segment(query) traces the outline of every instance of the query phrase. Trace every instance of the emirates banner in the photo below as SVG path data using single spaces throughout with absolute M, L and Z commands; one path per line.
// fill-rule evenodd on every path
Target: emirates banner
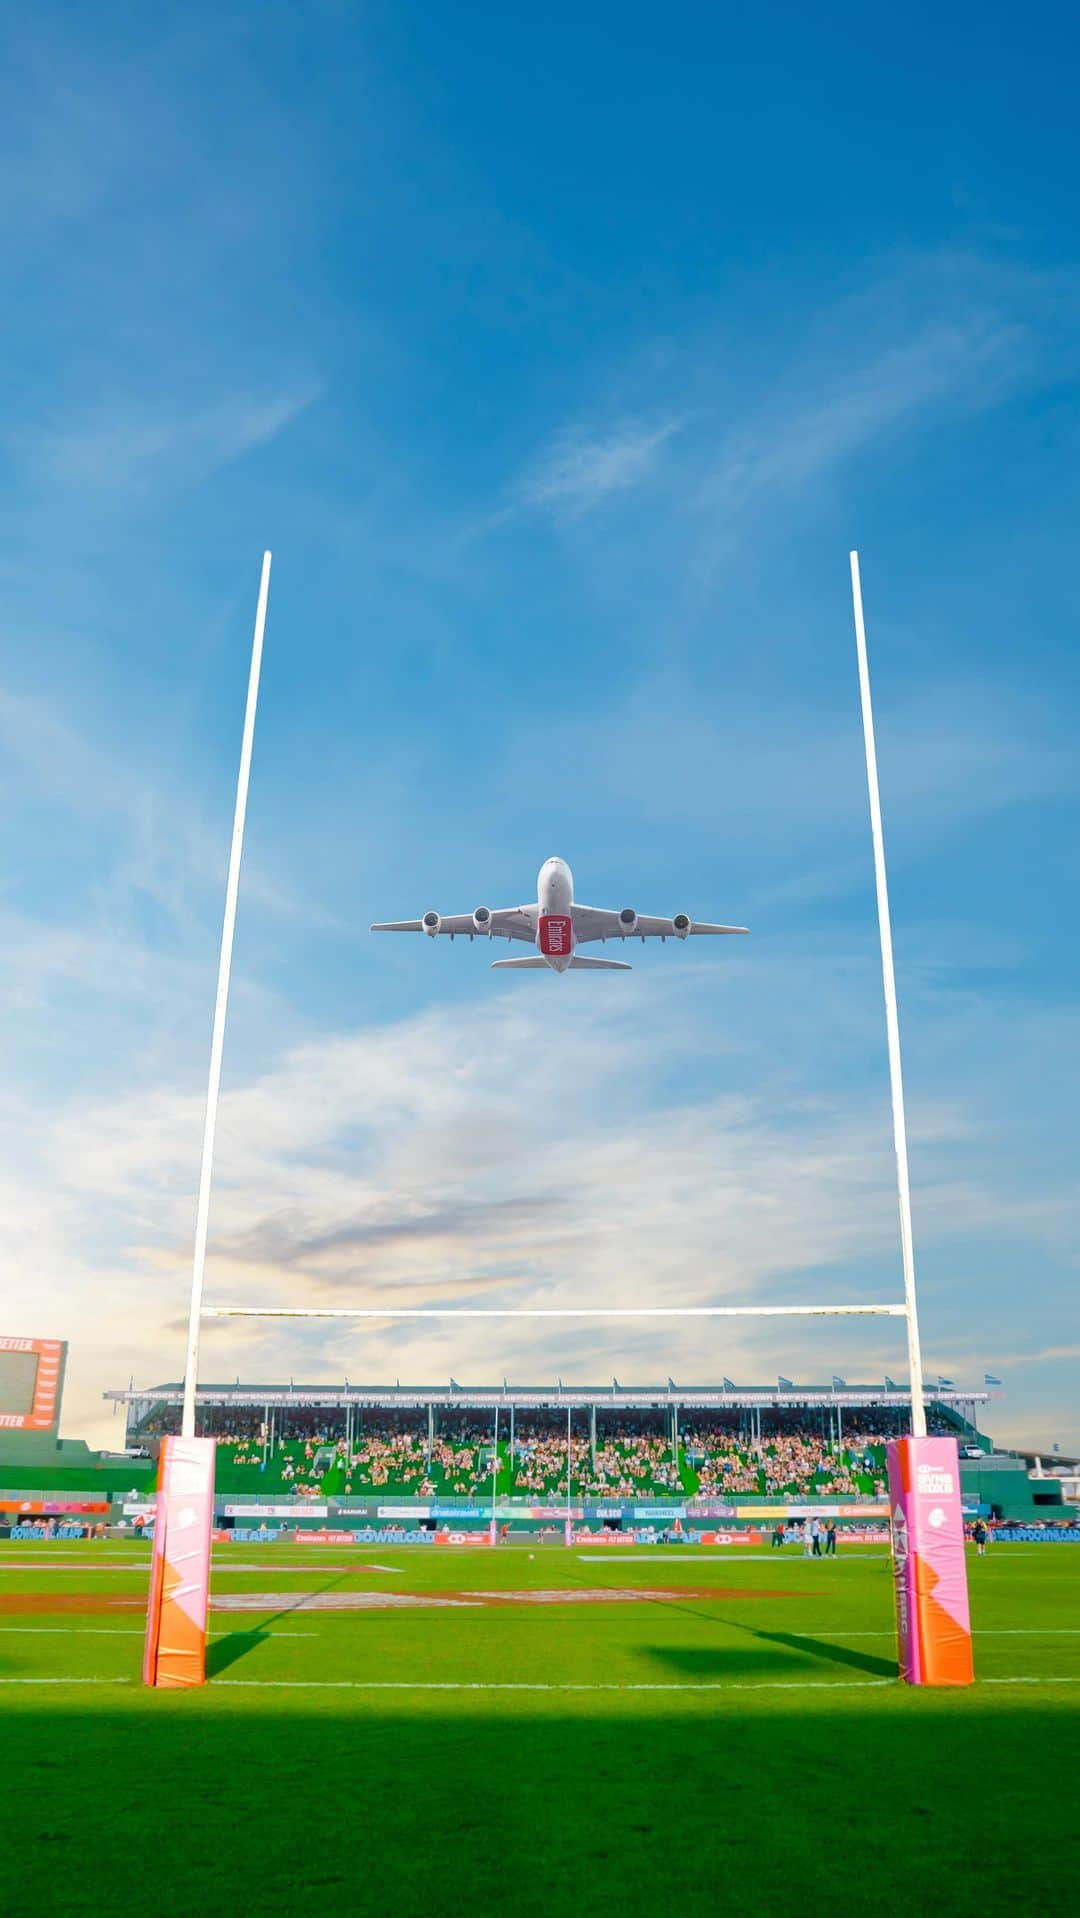
M 144 1684 L 161 1688 L 189 1687 L 204 1684 L 214 1480 L 215 1440 L 165 1437 L 161 1446 L 143 1674 Z
M 912 1685 L 954 1686 L 971 1684 L 974 1678 L 957 1442 L 953 1438 L 909 1437 L 889 1442 L 887 1449 L 900 1673 Z

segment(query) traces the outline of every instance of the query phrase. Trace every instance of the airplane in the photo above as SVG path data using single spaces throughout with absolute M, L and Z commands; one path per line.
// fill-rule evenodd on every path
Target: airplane
M 563 859 L 552 856 L 541 866 L 537 881 L 537 903 L 495 910 L 480 905 L 470 914 L 443 916 L 431 909 L 419 919 L 372 925 L 372 932 L 422 932 L 435 939 L 438 935 L 516 939 L 537 947 L 536 954 L 492 961 L 493 969 L 548 969 L 561 973 L 567 970 L 632 970 L 626 961 L 583 956 L 575 949 L 582 943 L 632 938 L 686 939 L 690 935 L 746 934 L 747 927 L 695 922 L 685 912 L 666 918 L 638 914 L 634 909 L 606 910 L 575 903 L 572 874 Z

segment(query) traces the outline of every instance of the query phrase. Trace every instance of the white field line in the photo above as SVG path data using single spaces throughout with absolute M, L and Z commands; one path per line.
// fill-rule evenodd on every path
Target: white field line
M 4 1625 L 0 1627 L 0 1634 L 35 1635 L 66 1635 L 83 1636 L 90 1635 L 119 1636 L 128 1635 L 143 1638 L 145 1634 L 145 1627 L 119 1628 L 101 1628 L 70 1626 L 62 1627 L 19 1627 Z M 271 1635 L 276 1638 L 317 1638 L 319 1633 L 303 1631 L 274 1631 Z M 210 1639 L 222 1639 L 237 1635 L 237 1627 L 230 1630 L 211 1631 L 207 1634 Z M 242 1636 L 256 1636 L 261 1628 L 253 1627 L 248 1633 L 240 1632 Z
M 143 1627 L 21 1627 L 1 1625 L 0 1635 L 145 1636 Z M 993 1636 L 1080 1636 L 1080 1628 L 976 1628 L 973 1635 L 977 1639 Z M 842 1637 L 829 1642 L 841 1647 L 852 1639 L 895 1640 L 895 1630 L 860 1630 L 844 1633 Z M 266 1635 L 275 1639 L 311 1639 L 321 1636 L 318 1632 L 270 1629 Z M 236 1636 L 236 1627 L 226 1630 L 211 1631 L 208 1635 L 210 1639 Z M 251 1636 L 260 1629 L 254 1627 Z
M 214 1574 L 273 1571 L 286 1575 L 303 1572 L 358 1573 L 372 1572 L 394 1574 L 402 1574 L 405 1568 L 360 1562 L 344 1565 L 332 1565 L 321 1561 L 310 1563 L 286 1562 L 280 1559 L 275 1563 L 214 1560 Z M 41 1560 L 23 1560 L 18 1563 L 0 1564 L 0 1571 L 16 1572 L 27 1569 L 87 1573 L 108 1573 L 128 1574 L 135 1569 L 149 1573 L 150 1562 L 148 1558 L 123 1562 L 84 1564 L 71 1559 L 61 1562 Z
M 606 1563 L 615 1566 L 631 1563 L 648 1563 L 652 1565 L 681 1561 L 734 1566 L 749 1563 L 769 1563 L 775 1566 L 782 1562 L 800 1565 L 813 1561 L 800 1551 L 798 1555 L 793 1553 L 783 1562 L 776 1552 L 751 1553 L 736 1547 L 716 1551 L 651 1549 L 645 1552 L 631 1552 L 616 1547 L 597 1554 L 575 1553 L 578 1562 L 592 1564 Z M 885 1559 L 891 1555 L 887 1552 L 847 1551 L 828 1561 L 837 1564 L 845 1560 Z
M 53 1676 L 45 1677 L 0 1677 L 0 1685 L 130 1685 L 135 1681 L 124 1677 L 73 1677 L 69 1678 Z
M 634 1683 L 580 1683 L 457 1681 L 415 1681 L 214 1679 L 210 1686 L 250 1689 L 344 1689 L 371 1692 L 471 1693 L 714 1693 L 779 1691 L 809 1692 L 846 1689 L 903 1688 L 899 1676 L 849 1681 L 793 1681 Z M 125 1685 L 134 1688 L 140 1681 L 124 1677 L 0 1676 L 0 1685 Z M 1038 1687 L 1053 1685 L 1080 1685 L 1080 1676 L 1012 1676 L 983 1678 L 976 1681 L 976 1686 L 1015 1685 Z
M 973 1629 L 973 1637 L 1028 1635 L 1035 1636 L 1080 1636 L 1080 1628 L 987 1628 L 977 1627 Z M 845 1632 L 842 1639 L 835 1642 L 844 1643 L 850 1638 L 885 1638 L 894 1639 L 896 1635 L 895 1630 L 887 1631 L 861 1631 Z

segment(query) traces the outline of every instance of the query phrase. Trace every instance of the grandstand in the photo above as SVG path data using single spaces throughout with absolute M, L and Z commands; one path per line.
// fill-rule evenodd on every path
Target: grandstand
M 647 1504 L 656 1519 L 701 1511 L 746 1524 L 772 1516 L 795 1503 L 840 1501 L 845 1520 L 873 1522 L 884 1516 L 886 1441 L 908 1428 L 908 1394 L 891 1380 L 857 1386 L 834 1376 L 829 1385 L 681 1385 L 571 1387 L 559 1381 L 550 1386 L 390 1386 L 244 1383 L 200 1385 L 197 1400 L 199 1430 L 218 1440 L 217 1494 L 230 1503 L 224 1522 L 241 1523 L 245 1507 L 273 1503 L 275 1519 L 310 1508 L 342 1525 L 414 1518 L 422 1526 L 450 1517 L 464 1524 L 485 1522 L 493 1510 L 524 1523 L 549 1518 L 569 1501 L 580 1516 L 614 1527 L 634 1522 Z M 929 1428 L 955 1436 L 961 1445 L 965 1499 L 970 1508 L 1031 1520 L 1037 1504 L 1060 1502 L 1060 1491 L 1032 1485 L 1022 1461 L 997 1454 L 977 1421 L 990 1393 L 943 1386 L 926 1402 Z M 154 1453 L 161 1436 L 179 1430 L 183 1385 L 174 1382 L 148 1389 L 113 1389 L 104 1396 L 125 1413 L 128 1452 Z
M 496 1517 L 513 1530 L 542 1527 L 564 1517 L 607 1531 L 720 1519 L 735 1531 L 829 1504 L 846 1526 L 879 1525 L 885 1520 L 885 1444 L 909 1426 L 907 1392 L 891 1380 L 857 1385 L 833 1376 L 829 1384 L 682 1386 L 669 1379 L 664 1385 L 548 1386 L 446 1386 L 206 1383 L 197 1392 L 199 1430 L 217 1439 L 215 1522 L 224 1531 L 248 1526 L 436 1529 L 441 1523 L 476 1531 Z M 102 1454 L 50 1432 L 0 1431 L 0 1529 L 20 1515 L 65 1511 L 71 1523 L 133 1524 L 151 1511 L 160 1438 L 179 1429 L 183 1386 L 111 1389 L 104 1397 L 125 1414 L 124 1449 Z M 979 1425 L 991 1393 L 942 1385 L 926 1402 L 929 1428 L 958 1438 L 965 1510 L 1023 1524 L 1066 1517 L 1062 1480 L 1032 1470 L 1026 1456 L 1000 1453 Z
M 331 1524 L 340 1529 L 390 1525 L 481 1527 L 493 1517 L 527 1529 L 563 1516 L 608 1529 L 717 1517 L 734 1528 L 757 1525 L 802 1506 L 832 1504 L 846 1524 L 879 1524 L 885 1515 L 885 1444 L 909 1425 L 908 1392 L 891 1379 L 859 1385 L 832 1375 L 828 1384 L 676 1384 L 537 1385 L 435 1386 L 232 1382 L 200 1385 L 196 1399 L 199 1430 L 217 1439 L 216 1520 L 224 1530 L 270 1519 L 278 1527 Z M 179 1430 L 183 1391 L 180 1382 L 109 1390 L 104 1398 L 125 1416 L 123 1447 L 105 1454 L 57 1435 L 64 1351 L 48 1354 L 57 1385 L 36 1431 L 27 1427 L 36 1387 L 19 1340 L 21 1396 L 0 1433 L 0 1526 L 26 1508 L 67 1507 L 70 1521 L 132 1522 L 150 1507 L 160 1438 Z M 1030 1457 L 997 1453 L 979 1425 L 992 1394 L 942 1383 L 926 1400 L 929 1430 L 953 1434 L 960 1442 L 964 1501 L 970 1511 L 1025 1522 L 1064 1514 L 1062 1480 L 1032 1470 Z

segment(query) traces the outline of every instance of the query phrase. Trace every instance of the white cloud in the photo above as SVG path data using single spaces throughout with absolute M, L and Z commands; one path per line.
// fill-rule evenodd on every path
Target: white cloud
M 235 391 L 185 403 L 175 398 L 166 403 L 157 395 L 117 395 L 59 423 L 37 423 L 8 438 L 32 485 L 57 493 L 75 492 L 96 508 L 103 496 L 142 495 L 154 487 L 196 484 L 243 455 L 268 445 L 292 424 L 316 398 L 319 388 L 313 381 L 301 381 L 262 393 Z
M 682 418 L 670 418 L 655 426 L 632 420 L 602 432 L 580 425 L 564 428 L 520 482 L 519 497 L 527 505 L 547 508 L 575 515 L 585 513 L 612 495 L 641 486 L 653 474 L 661 449 L 684 427 Z
M 702 1057 L 703 1007 L 714 989 L 712 969 L 691 963 L 676 981 L 629 982 L 619 998 L 508 996 L 294 1047 L 222 1098 L 207 1301 L 299 1304 L 671 1304 L 891 1296 L 897 1289 L 892 1167 L 884 1100 L 864 1092 L 825 1093 L 776 1073 L 760 1049 Z M 72 1338 L 72 1429 L 99 1429 L 98 1391 L 133 1372 L 146 1384 L 178 1371 L 202 1111 L 202 1090 L 163 1085 L 151 1093 L 78 1107 L 42 1124 L 37 1165 L 22 1176 L 5 1252 L 17 1296 L 48 1299 L 47 1330 Z M 565 1377 L 759 1375 L 763 1363 L 818 1373 L 854 1352 L 876 1377 L 900 1364 L 895 1325 L 841 1338 L 837 1328 L 718 1326 L 406 1325 L 386 1321 L 304 1330 L 276 1324 L 214 1331 L 205 1372 L 394 1378 Z M 917 1134 L 938 1168 L 917 1191 L 921 1241 L 941 1245 L 977 1216 L 985 1232 L 1014 1217 L 1010 1197 L 973 1176 L 964 1158 L 972 1125 L 961 1104 L 919 1108 Z M 840 1017 L 841 995 L 822 966 L 801 988 L 829 1029 Z
M 1002 382 L 1012 373 L 1027 336 L 1022 327 L 988 316 L 964 323 L 930 325 L 909 340 L 891 346 L 841 371 L 824 373 L 825 393 L 807 398 L 808 368 L 789 373 L 752 423 L 731 432 L 698 495 L 697 506 L 726 514 L 764 498 L 799 491 L 886 434 L 915 423 L 933 408 L 970 399 L 984 406 L 1000 396 Z

